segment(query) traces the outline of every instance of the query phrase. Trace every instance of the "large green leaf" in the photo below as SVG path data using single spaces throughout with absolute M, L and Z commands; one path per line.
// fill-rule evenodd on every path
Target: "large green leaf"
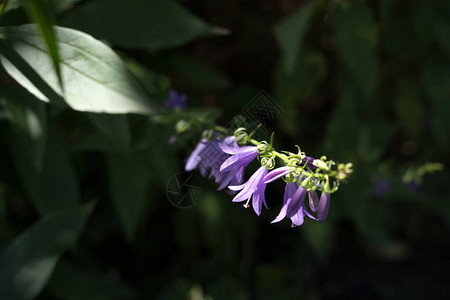
M 297 62 L 302 46 L 303 38 L 308 28 L 311 18 L 316 7 L 316 1 L 311 1 L 311 2 L 299 8 L 298 10 L 278 24 L 274 27 L 275 36 L 282 51 L 283 55 L 283 62 L 285 71 L 290 75 L 293 71 L 297 64 Z
M 50 293 L 59 299 L 72 300 L 104 300 L 125 299 L 129 299 L 137 293 L 131 287 L 124 283 L 112 279 L 98 272 L 83 270 L 77 266 L 63 260 L 58 263 L 48 284 L 47 289 Z
M 73 109 L 83 111 L 113 113 L 140 113 L 145 114 L 154 113 L 158 110 L 144 90 L 131 75 L 122 61 L 108 46 L 86 34 L 75 30 L 59 27 L 55 27 L 61 61 L 61 72 L 64 89 L 64 94 L 60 89 L 57 77 L 53 69 L 51 60 L 47 50 L 35 25 L 23 25 L 14 27 L 5 27 L 0 29 L 0 56 L 1 62 L 8 73 L 30 92 L 43 101 L 64 104 L 64 100 Z
M 32 20 L 37 24 L 42 34 L 43 41 L 45 43 L 56 73 L 58 78 L 59 84 L 63 85 L 62 84 L 60 65 L 60 61 L 58 47 L 53 26 L 56 24 L 54 17 L 48 5 L 48 3 L 41 0 L 21 0 L 27 11 Z
M 61 255 L 70 247 L 74 244 L 83 227 L 93 206 L 89 205 L 83 207 L 70 210 L 49 215 L 43 218 L 13 240 L 9 246 L 4 250 L 0 257 L 0 299 L 33 299 L 39 294 L 48 281 L 57 262 Z
M 338 3 L 333 18 L 333 26 L 335 31 L 337 48 L 342 61 L 359 86 L 362 92 L 366 95 L 371 95 L 376 87 L 378 82 L 378 74 L 379 72 L 376 57 L 377 37 L 376 26 L 371 10 L 364 4 L 356 1 L 351 1 L 343 0 Z
M 42 214 L 76 207 L 79 201 L 79 188 L 75 172 L 60 139 L 54 130 L 50 130 L 48 136 L 42 168 L 37 170 L 23 147 L 16 141 L 13 147 L 13 154 L 15 162 L 23 183 L 36 209 Z
M 61 19 L 60 24 L 87 32 L 98 38 L 107 40 L 119 47 L 152 50 L 179 46 L 202 36 L 227 33 L 225 30 L 210 26 L 190 13 L 183 7 L 173 0 L 132 0 L 125 3 L 121 0 L 97 0 L 89 1 Z
M 26 153 L 34 168 L 39 171 L 41 170 L 45 153 L 45 148 L 47 137 L 47 113 L 46 104 L 36 100 L 36 98 L 25 90 L 18 88 L 3 88 L 0 92 L 0 99 L 3 98 L 4 107 L 8 114 L 21 147 Z
M 128 239 L 133 239 L 138 224 L 141 219 L 148 195 L 148 189 L 152 172 L 147 166 L 141 163 L 127 160 L 122 155 L 108 155 L 109 177 L 110 191 L 113 202 Z

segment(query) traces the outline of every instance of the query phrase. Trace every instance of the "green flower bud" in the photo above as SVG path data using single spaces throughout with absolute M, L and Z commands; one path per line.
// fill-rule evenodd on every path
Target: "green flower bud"
M 270 169 L 269 170 L 274 168 L 275 164 L 275 162 L 273 158 L 269 157 L 263 157 L 261 160 L 261 165 L 265 167 L 266 169 Z
M 208 140 L 213 140 L 214 138 L 214 130 L 210 129 L 206 129 L 208 130 L 204 130 L 202 134 L 202 137 Z
M 261 154 L 265 153 L 270 149 L 270 145 L 266 144 L 268 143 L 264 141 L 262 141 L 257 147 L 258 152 Z
M 240 144 L 247 144 L 249 139 L 248 133 L 247 133 L 245 128 L 241 127 L 242 128 L 238 128 L 234 133 L 235 138 L 237 143 Z
M 177 133 L 181 133 L 187 130 L 191 127 L 191 124 L 185 120 L 181 120 L 176 123 L 175 128 Z

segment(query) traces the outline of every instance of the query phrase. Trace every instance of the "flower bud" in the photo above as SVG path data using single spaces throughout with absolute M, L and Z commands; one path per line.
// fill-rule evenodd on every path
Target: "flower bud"
M 177 133 L 181 133 L 189 129 L 191 125 L 190 123 L 185 120 L 181 120 L 176 123 L 175 128 Z
M 260 154 L 262 154 L 268 151 L 269 149 L 269 145 L 267 143 L 263 141 L 262 143 L 257 146 L 257 149 Z
M 247 144 L 248 142 L 248 138 L 249 138 L 245 128 L 241 128 L 243 127 L 239 128 L 234 132 L 234 135 L 237 143 L 240 144 Z
M 275 164 L 275 162 L 273 158 L 269 157 L 263 157 L 261 160 L 261 165 L 265 167 L 266 169 L 270 169 L 269 170 L 274 168 Z
M 313 161 L 313 165 L 317 167 L 322 169 L 327 170 L 329 169 L 326 163 L 322 160 L 317 160 L 317 159 Z
M 203 131 L 202 136 L 204 138 L 208 140 L 213 140 L 214 138 L 214 130 L 210 129 L 207 129 Z

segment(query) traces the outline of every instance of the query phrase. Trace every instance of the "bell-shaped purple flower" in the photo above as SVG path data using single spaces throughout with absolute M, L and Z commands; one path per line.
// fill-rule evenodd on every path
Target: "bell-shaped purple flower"
M 264 183 L 266 183 L 266 184 L 274 181 L 290 173 L 290 168 L 287 166 L 284 167 L 281 167 L 273 170 L 267 174 L 264 178 Z
M 244 167 L 244 168 L 252 161 L 257 157 L 259 153 L 256 146 L 246 146 L 242 147 L 230 146 L 222 144 L 220 146 L 223 152 L 232 155 L 228 159 L 224 161 L 220 168 L 221 172 L 234 169 L 235 170 Z
M 211 142 L 204 138 L 200 140 L 200 141 L 196 146 L 195 148 L 187 160 L 185 166 L 185 171 L 191 171 L 195 169 L 199 164 L 202 159 L 200 155 L 202 152 Z
M 322 192 L 319 202 L 318 207 L 317 213 L 317 217 L 318 221 L 322 221 L 325 220 L 328 214 L 330 203 L 330 193 L 324 192 Z
M 304 205 L 304 199 L 306 195 L 307 191 L 304 187 L 298 185 L 294 182 L 287 182 L 286 184 L 282 208 L 279 214 L 271 223 L 275 223 L 280 221 L 286 217 L 290 218 L 292 222 L 292 226 L 299 226 L 303 224 L 305 215 L 313 219 L 318 220 L 309 213 Z
M 231 201 L 236 202 L 248 201 L 244 205 L 244 207 L 249 207 L 250 198 L 252 200 L 252 205 L 255 212 L 259 217 L 263 205 L 268 208 L 266 203 L 264 194 L 266 186 L 266 183 L 264 183 L 264 177 L 267 175 L 268 171 L 264 166 L 261 166 L 249 179 L 246 183 L 238 186 L 229 186 L 229 189 L 236 191 L 241 191 L 234 197 L 235 198 Z
M 198 168 L 202 176 L 206 176 L 209 170 L 209 178 L 214 178 L 216 183 L 219 184 L 219 190 L 224 188 L 228 185 L 237 185 L 242 183 L 243 177 L 244 167 L 229 168 L 227 171 L 220 171 L 220 166 L 231 156 L 221 150 L 221 147 L 239 148 L 233 135 L 223 139 L 221 139 L 210 141 L 206 139 L 202 139 L 198 144 L 187 160 L 185 167 L 186 172 Z

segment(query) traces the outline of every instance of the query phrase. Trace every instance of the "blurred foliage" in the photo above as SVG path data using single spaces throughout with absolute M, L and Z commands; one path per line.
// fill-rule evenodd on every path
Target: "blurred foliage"
M 0 290 L 0 299 L 303 299 L 416 299 L 441 299 L 448 297 L 450 274 L 450 191 L 449 187 L 450 139 L 450 3 L 446 0 L 379 0 L 373 1 L 339 0 L 228 1 L 176 0 L 12 0 L 0 2 Z M 262 90 L 284 111 L 281 117 L 264 119 L 264 133 L 275 132 L 275 143 L 287 149 L 298 143 L 311 157 L 325 155 L 341 162 L 353 161 L 355 172 L 333 197 L 329 217 L 323 223 L 311 222 L 293 230 L 285 223 L 269 225 L 281 206 L 282 184 L 269 185 L 266 192 L 269 208 L 260 218 L 232 202 L 230 196 L 206 179 L 201 179 L 202 191 L 198 204 L 188 209 L 175 208 L 166 197 L 168 182 L 183 171 L 183 162 L 201 135 L 190 127 L 175 138 L 175 126 L 182 120 L 217 121 L 226 127 L 237 114 L 245 114 Z M 171 88 L 189 95 L 187 111 L 165 109 L 164 104 Z

